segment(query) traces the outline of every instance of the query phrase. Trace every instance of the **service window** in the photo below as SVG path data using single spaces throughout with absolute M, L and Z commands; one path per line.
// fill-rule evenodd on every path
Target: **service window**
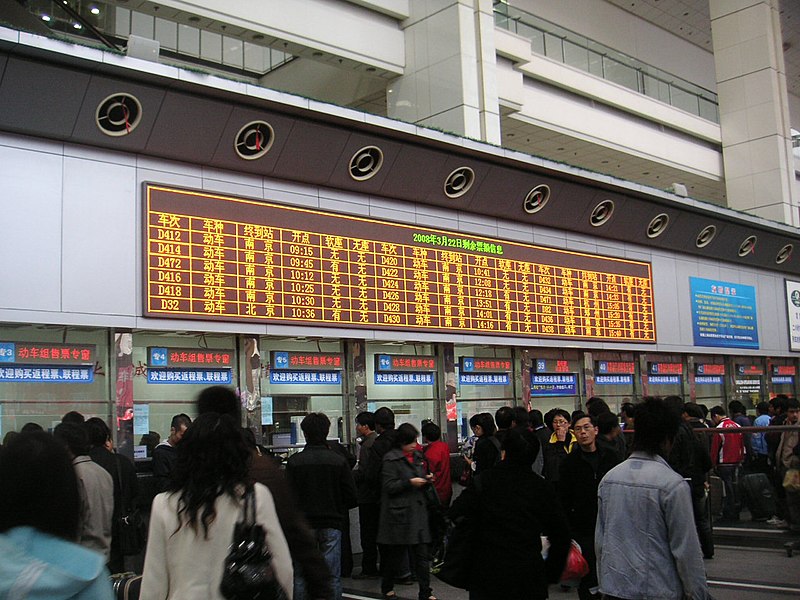
M 419 430 L 424 419 L 437 420 L 436 402 L 437 390 L 437 380 L 441 357 L 435 357 L 432 344 L 412 343 L 397 344 L 376 342 L 367 342 L 366 349 L 367 395 L 369 410 L 374 412 L 379 407 L 386 406 L 395 413 L 395 422 L 397 426 L 407 421 Z
M 637 376 L 636 365 L 636 359 L 633 353 L 607 352 L 595 352 L 593 356 L 594 363 L 593 367 L 594 375 L 591 394 L 587 392 L 587 396 L 595 396 L 603 398 L 614 414 L 618 414 L 623 403 L 636 401 L 634 382 Z
M 27 423 L 36 423 L 48 432 L 60 422 L 64 414 L 70 411 L 80 412 L 85 418 L 99 417 L 108 423 L 112 414 L 109 396 L 109 369 L 108 334 L 105 329 L 43 325 L 0 325 L 0 439 L 11 432 L 18 432 Z

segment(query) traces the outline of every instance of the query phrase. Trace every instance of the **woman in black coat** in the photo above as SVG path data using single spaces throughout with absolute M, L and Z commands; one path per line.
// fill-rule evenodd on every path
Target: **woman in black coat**
M 418 432 L 413 425 L 404 422 L 397 430 L 394 447 L 384 455 L 382 466 L 382 490 L 380 520 L 377 541 L 381 545 L 381 593 L 386 598 L 397 598 L 394 589 L 395 578 L 400 575 L 397 571 L 404 552 L 409 548 L 414 559 L 411 566 L 419 585 L 419 600 L 436 600 L 430 587 L 430 543 L 432 539 L 429 526 L 425 488 L 431 486 L 431 477 L 427 472 L 422 455 L 416 450 Z
M 471 460 L 467 460 L 473 471 L 473 477 L 490 468 L 499 462 L 500 458 L 500 444 L 495 436 L 496 428 L 494 420 L 490 413 L 480 413 L 473 416 L 470 420 L 470 425 L 477 438 L 474 448 Z
M 517 431 L 509 431 L 503 438 L 502 446 L 504 457 L 499 464 L 481 474 L 454 502 L 449 512 L 450 518 L 457 521 L 463 517 L 474 535 L 472 542 L 475 550 L 467 584 L 470 600 L 542 600 L 548 598 L 548 583 L 557 583 L 563 570 L 570 544 L 569 527 L 559 501 L 550 484 L 531 471 L 532 455 L 528 445 Z M 542 558 L 541 535 L 549 538 L 550 546 L 547 559 Z

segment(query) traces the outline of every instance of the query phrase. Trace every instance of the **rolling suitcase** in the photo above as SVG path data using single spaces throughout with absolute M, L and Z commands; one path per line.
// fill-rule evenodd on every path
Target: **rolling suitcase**
M 139 600 L 142 580 L 142 575 L 138 575 L 132 573 L 126 573 L 116 574 L 111 577 L 113 584 L 114 599 L 118 600 Z
M 741 477 L 741 488 L 745 503 L 749 509 L 753 520 L 759 521 L 766 520 L 776 514 L 776 503 L 774 490 L 766 474 L 762 473 L 751 473 Z

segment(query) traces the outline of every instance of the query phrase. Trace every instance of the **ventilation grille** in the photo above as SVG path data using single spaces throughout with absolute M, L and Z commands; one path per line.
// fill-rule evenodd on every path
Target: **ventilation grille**
M 741 257 L 745 257 L 749 254 L 754 253 L 757 240 L 757 236 L 751 235 L 746 238 L 741 244 L 738 251 L 738 255 Z
M 449 174 L 444 183 L 444 191 L 446 196 L 450 198 L 457 198 L 462 196 L 467 193 L 474 183 L 475 175 L 473 170 L 468 167 L 460 167 Z
M 95 117 L 98 128 L 106 135 L 116 137 L 128 135 L 137 127 L 141 120 L 142 114 L 142 108 L 138 98 L 126 93 L 117 93 L 107 97 L 99 103 Z
M 602 226 L 610 220 L 613 214 L 615 206 L 614 202 L 611 200 L 604 200 L 597 205 L 593 210 L 590 217 L 590 224 L 595 227 Z
M 350 160 L 349 167 L 349 173 L 352 178 L 357 181 L 362 181 L 367 180 L 377 174 L 383 164 L 384 157 L 381 149 L 375 146 L 367 146 L 357 151 Z
M 523 203 L 523 208 L 527 213 L 532 214 L 536 213 L 545 207 L 550 197 L 550 187 L 544 184 L 540 184 L 530 190 L 526 196 Z
M 793 244 L 788 244 L 783 246 L 776 256 L 775 261 L 778 264 L 783 264 L 791 258 L 793 251 Z
M 717 231 L 716 226 L 712 225 L 708 225 L 700 231 L 696 239 L 696 246 L 699 248 L 703 248 L 709 245 L 714 239 L 716 235 Z
M 651 220 L 647 228 L 647 237 L 652 239 L 658 237 L 667 229 L 669 222 L 669 216 L 665 213 L 660 213 Z
M 253 121 L 243 126 L 236 135 L 234 143 L 234 150 L 239 157 L 245 160 L 255 160 L 265 155 L 270 149 L 274 141 L 274 131 L 270 124 L 263 121 Z

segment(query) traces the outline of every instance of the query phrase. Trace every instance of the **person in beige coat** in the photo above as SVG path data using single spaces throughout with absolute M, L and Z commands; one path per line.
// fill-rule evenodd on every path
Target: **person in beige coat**
M 221 600 L 220 585 L 225 559 L 228 554 L 236 521 L 242 518 L 243 496 L 247 479 L 249 453 L 238 426 L 230 416 L 206 412 L 189 427 L 179 448 L 174 480 L 167 491 L 158 495 L 153 502 L 140 598 L 151 600 Z M 256 500 L 256 521 L 264 527 L 276 577 L 290 600 L 293 587 L 293 573 L 290 552 L 278 520 L 272 495 L 266 487 L 256 483 L 254 487 Z

